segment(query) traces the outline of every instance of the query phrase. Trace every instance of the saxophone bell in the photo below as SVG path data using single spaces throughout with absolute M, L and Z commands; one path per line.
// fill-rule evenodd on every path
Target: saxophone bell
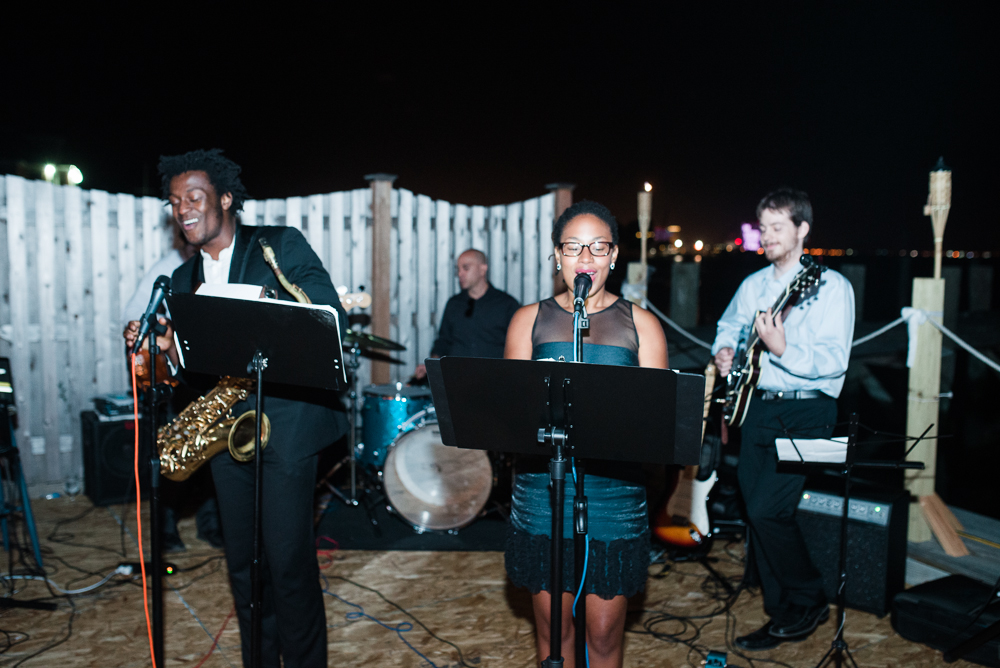
M 228 448 L 231 455 L 235 460 L 242 462 L 251 461 L 254 457 L 256 434 L 256 410 L 249 410 L 244 413 L 234 420 L 228 434 Z M 266 413 L 262 419 L 261 432 L 261 452 L 265 448 L 269 440 L 271 425 Z

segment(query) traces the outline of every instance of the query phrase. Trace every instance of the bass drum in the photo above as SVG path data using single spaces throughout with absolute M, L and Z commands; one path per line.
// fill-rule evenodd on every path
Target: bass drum
M 485 506 L 492 492 L 493 472 L 488 454 L 484 451 L 463 449 L 443 445 L 437 421 L 432 419 L 399 436 L 390 447 L 385 463 L 382 480 L 391 509 L 407 521 L 419 534 L 428 531 L 454 531 L 470 524 Z

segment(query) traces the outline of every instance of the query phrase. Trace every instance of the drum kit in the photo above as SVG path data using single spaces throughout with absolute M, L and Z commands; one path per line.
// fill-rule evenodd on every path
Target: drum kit
M 366 323 L 368 315 L 348 315 L 351 326 L 343 342 L 349 379 L 349 455 L 329 472 L 321 483 L 348 505 L 358 506 L 363 499 L 374 524 L 371 507 L 384 501 L 388 510 L 420 533 L 429 531 L 455 533 L 482 515 L 497 486 L 497 476 L 507 468 L 505 459 L 484 451 L 460 449 L 443 445 L 429 387 L 397 383 L 369 385 L 359 392 L 359 370 L 361 357 L 397 364 L 402 363 L 387 353 L 406 350 L 402 344 L 352 328 Z M 349 497 L 328 480 L 346 463 L 350 464 L 350 488 Z

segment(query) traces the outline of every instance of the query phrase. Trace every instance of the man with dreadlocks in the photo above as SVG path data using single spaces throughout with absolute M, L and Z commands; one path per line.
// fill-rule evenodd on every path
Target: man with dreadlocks
M 264 570 L 262 655 L 263 666 L 293 668 L 327 666 L 325 609 L 320 584 L 312 520 L 313 493 L 319 451 L 346 433 L 347 421 L 341 404 L 333 393 L 272 385 L 267 388 L 265 409 L 272 426 L 268 448 L 263 451 L 262 561 Z M 337 307 L 343 332 L 346 317 L 329 275 L 301 233 L 296 228 L 243 226 L 237 217 L 247 194 L 239 177 L 240 167 L 216 150 L 197 150 L 178 156 L 162 157 L 159 164 L 164 196 L 169 200 L 174 218 L 188 242 L 199 250 L 173 273 L 172 288 L 174 292 L 193 292 L 200 283 L 243 283 L 272 287 L 282 299 L 291 300 L 265 262 L 256 239 L 264 234 L 275 252 L 286 278 L 303 289 L 314 303 Z M 250 664 L 251 592 L 250 573 L 253 549 L 254 466 L 223 454 L 209 462 L 217 490 L 227 563 L 240 626 L 244 664 Z M 170 329 L 156 340 L 176 368 L 178 359 Z M 254 395 L 232 409 L 237 415 L 255 406 Z M 125 331 L 126 341 L 132 346 L 139 327 L 135 321 Z M 228 332 L 217 332 L 222 345 Z

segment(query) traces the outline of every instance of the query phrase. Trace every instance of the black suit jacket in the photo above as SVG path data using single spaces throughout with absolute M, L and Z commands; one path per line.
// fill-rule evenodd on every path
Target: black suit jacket
M 274 287 L 280 299 L 294 301 L 294 297 L 282 287 L 265 260 L 257 238 L 264 236 L 274 250 L 278 263 L 287 279 L 301 288 L 314 304 L 327 304 L 337 308 L 342 338 L 346 330 L 346 316 L 329 275 L 303 235 L 296 228 L 244 226 L 237 224 L 229 282 Z M 348 421 L 342 404 L 335 392 L 266 382 L 264 411 L 271 422 L 272 432 L 268 447 L 274 447 L 284 458 L 295 459 L 314 454 L 347 433 Z M 204 279 L 201 253 L 197 253 L 172 273 L 172 290 L 176 292 L 193 292 Z M 233 407 L 234 416 L 255 407 L 255 396 Z M 220 342 L 224 342 L 227 332 L 219 332 Z M 290 340 L 287 345 L 296 346 L 296 341 Z

